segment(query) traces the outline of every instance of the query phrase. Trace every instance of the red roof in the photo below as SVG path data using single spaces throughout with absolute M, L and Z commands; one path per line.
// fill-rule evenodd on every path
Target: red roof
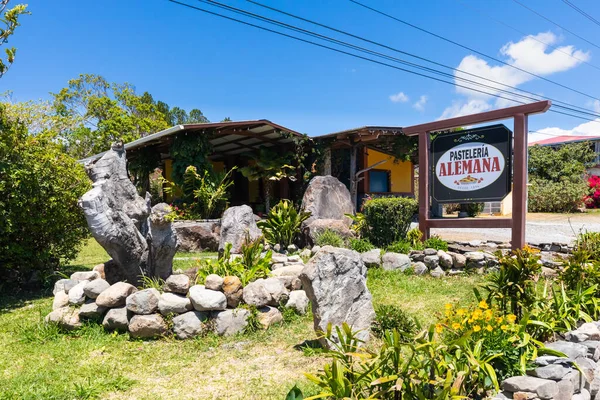
M 564 135 L 560 136 L 552 137 L 531 143 L 529 143 L 529 146 L 538 145 L 545 145 L 560 144 L 570 142 L 579 141 L 592 140 L 596 140 L 600 139 L 600 136 L 579 136 Z

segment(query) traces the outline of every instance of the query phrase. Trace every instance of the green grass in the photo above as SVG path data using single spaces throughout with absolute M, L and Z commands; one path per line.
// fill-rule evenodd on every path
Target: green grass
M 325 362 L 324 355 L 309 346 L 315 337 L 310 316 L 294 317 L 286 324 L 250 334 L 223 339 L 212 335 L 182 342 L 171 338 L 146 342 L 129 339 L 127 335 L 107 333 L 98 325 L 90 325 L 71 333 L 60 332 L 57 328 L 43 324 L 43 318 L 51 309 L 51 293 L 0 294 L 0 400 L 17 399 L 257 399 L 283 399 L 290 388 L 296 383 L 307 395 L 316 394 L 316 388 L 303 376 L 303 372 L 316 372 Z M 394 304 L 402 307 L 425 324 L 430 324 L 446 302 L 469 302 L 473 300 L 472 287 L 482 278 L 471 276 L 436 279 L 405 275 L 395 271 L 369 270 L 368 282 L 375 304 Z M 106 253 L 94 242 L 90 240 L 72 266 L 89 268 L 107 259 Z M 204 253 L 184 257 L 206 256 Z

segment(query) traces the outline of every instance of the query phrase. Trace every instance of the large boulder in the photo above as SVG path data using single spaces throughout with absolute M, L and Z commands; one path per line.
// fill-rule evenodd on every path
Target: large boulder
M 242 246 L 246 241 L 247 235 L 252 242 L 262 236 L 262 233 L 257 226 L 253 211 L 248 205 L 229 207 L 224 213 L 221 220 L 221 234 L 218 249 L 220 253 L 224 250 L 226 243 L 232 243 L 231 254 L 237 254 L 241 253 Z
M 157 289 L 154 288 L 144 289 L 145 290 L 138 291 L 132 294 L 126 298 L 126 308 L 131 312 L 135 314 L 146 315 L 155 313 L 158 309 L 158 306 L 161 295 Z
M 85 297 L 84 288 L 88 282 L 87 280 L 85 281 L 80 281 L 79 283 L 69 290 L 68 294 L 69 298 L 69 304 L 74 305 L 80 305 L 84 304 L 86 296 Z
M 172 211 L 171 207 L 165 203 L 159 203 L 152 207 L 149 219 L 149 231 L 148 236 L 150 240 L 151 247 L 148 259 L 148 270 L 147 274 L 152 277 L 158 277 L 162 279 L 166 279 L 172 274 L 173 266 L 173 258 L 179 246 L 177 236 L 172 228 L 170 215 Z
M 206 322 L 208 318 L 208 314 L 203 312 L 194 311 L 190 311 L 173 318 L 173 330 L 177 339 L 188 339 L 202 334 L 206 328 Z
M 202 222 L 190 221 L 178 221 L 173 223 L 173 228 L 178 238 L 180 245 L 180 251 L 192 252 L 209 251 L 218 251 L 220 238 L 220 223 L 213 221 Z
M 128 317 L 128 313 L 126 307 L 121 307 L 119 308 L 115 308 L 109 309 L 104 318 L 102 324 L 106 330 L 127 331 L 129 322 Z
M 194 285 L 189 290 L 189 297 L 195 310 L 200 311 L 212 311 L 225 310 L 227 306 L 227 299 L 224 293 L 217 291 L 207 289 L 200 285 Z
M 193 309 L 190 299 L 180 294 L 166 292 L 160 295 L 160 299 L 158 303 L 158 307 L 159 311 L 162 315 L 176 314 L 180 314 L 185 313 Z
M 230 336 L 244 331 L 248 324 L 248 319 L 250 316 L 250 311 L 245 309 L 232 309 L 234 310 L 229 309 L 224 311 L 218 312 L 214 314 L 214 328 L 216 333 L 221 336 Z
M 129 322 L 129 330 L 131 337 L 138 338 L 154 338 L 162 336 L 166 334 L 168 330 L 168 326 L 160 314 L 152 314 L 148 315 L 134 315 Z
M 110 287 L 110 285 L 105 279 L 99 278 L 101 279 L 95 279 L 85 285 L 84 290 L 85 295 L 90 298 L 93 299 L 97 298 L 102 292 Z
M 340 326 L 345 322 L 358 332 L 358 337 L 362 340 L 368 340 L 370 333 L 370 327 L 375 315 L 371 295 L 366 284 L 366 275 L 367 269 L 362 260 L 359 253 L 349 250 L 325 246 L 313 257 L 305 267 L 300 277 L 304 289 L 311 302 L 314 320 L 314 327 L 323 346 L 329 346 L 327 340 L 321 336 L 326 331 L 329 324 L 333 326 Z M 334 336 L 332 340 L 338 340 Z
M 96 303 L 101 306 L 112 308 L 117 307 L 121 307 L 125 306 L 127 297 L 138 290 L 132 285 L 128 283 L 124 282 L 118 282 L 108 287 L 110 288 L 103 290 L 100 294 L 96 299 Z
M 287 308 L 291 308 L 295 310 L 298 314 L 304 315 L 306 312 L 309 304 L 309 300 L 304 290 L 295 290 L 290 292 L 288 300 L 285 306 Z
M 287 301 L 289 292 L 282 281 L 276 278 L 271 277 L 266 279 L 261 278 L 248 284 L 243 290 L 243 298 L 245 303 L 260 308 L 268 305 L 277 307 L 281 303 Z
M 185 274 L 173 274 L 166 279 L 164 287 L 165 291 L 182 294 L 187 294 L 191 283 L 190 277 Z
M 97 320 L 101 320 L 103 316 L 107 309 L 105 307 L 99 306 L 92 300 L 88 300 L 79 310 L 79 315 L 80 319 Z

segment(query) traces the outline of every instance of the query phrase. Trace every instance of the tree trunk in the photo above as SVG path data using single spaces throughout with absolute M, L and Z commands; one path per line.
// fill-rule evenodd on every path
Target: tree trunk
M 263 178 L 263 184 L 265 200 L 265 212 L 268 214 L 270 210 L 270 204 L 272 189 L 272 182 L 271 180 L 267 178 Z

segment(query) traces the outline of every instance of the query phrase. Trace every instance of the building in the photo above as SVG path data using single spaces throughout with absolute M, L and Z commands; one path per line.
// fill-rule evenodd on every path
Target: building
M 577 136 L 563 135 L 561 136 L 549 137 L 549 138 L 534 142 L 529 144 L 529 146 L 533 146 L 537 145 L 542 146 L 558 147 L 565 144 L 588 142 L 594 150 L 596 154 L 596 158 L 594 162 L 595 165 L 588 170 L 590 174 L 595 175 L 600 175 L 600 136 Z

